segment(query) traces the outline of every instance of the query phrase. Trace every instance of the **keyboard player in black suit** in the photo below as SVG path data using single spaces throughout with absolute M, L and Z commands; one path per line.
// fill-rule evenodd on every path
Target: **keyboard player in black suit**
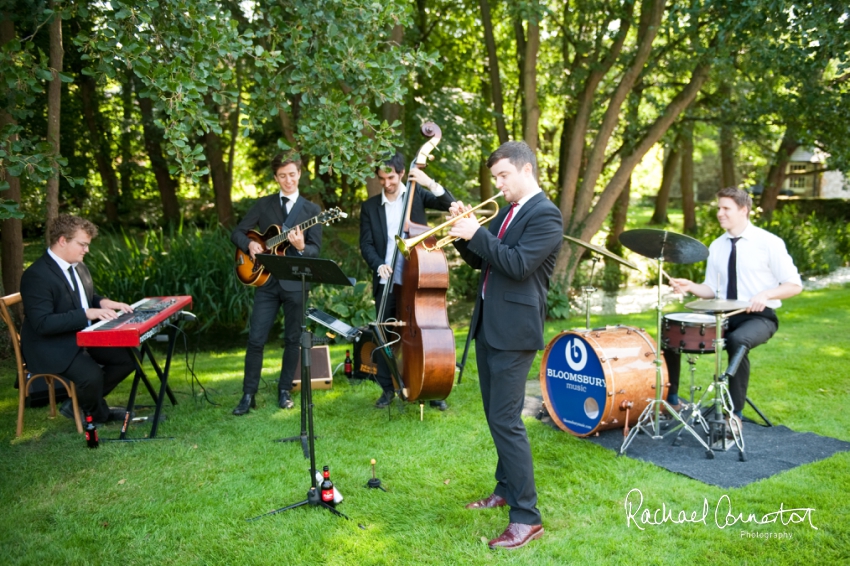
M 21 282 L 21 293 L 25 316 L 21 333 L 21 347 L 30 373 L 49 373 L 61 375 L 75 384 L 80 408 L 98 423 L 124 419 L 125 408 L 109 408 L 104 398 L 135 369 L 134 363 L 126 348 L 82 348 L 77 346 L 76 334 L 94 321 L 115 319 L 120 315 L 115 311 L 132 312 L 130 305 L 101 297 L 95 290 L 90 272 L 83 262 L 92 240 L 97 234 L 97 227 L 87 219 L 62 214 L 50 222 L 48 229 L 50 245 L 46 252 L 24 272 Z M 65 417 L 74 418 L 69 399 L 61 406 L 60 411 Z

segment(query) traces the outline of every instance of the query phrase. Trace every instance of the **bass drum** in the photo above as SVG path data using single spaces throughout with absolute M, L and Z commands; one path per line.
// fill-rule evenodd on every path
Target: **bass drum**
M 603 329 L 565 331 L 554 338 L 546 347 L 541 364 L 540 375 L 542 393 L 551 418 L 563 430 L 577 436 L 587 436 L 597 431 L 634 425 L 645 408 L 655 396 L 656 374 L 654 344 L 644 330 L 625 326 L 616 326 Z M 666 398 L 668 379 L 667 369 L 662 356 L 662 399 Z

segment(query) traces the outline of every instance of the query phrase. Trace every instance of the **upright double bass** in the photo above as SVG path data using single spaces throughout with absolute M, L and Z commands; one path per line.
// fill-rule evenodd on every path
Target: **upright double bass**
M 450 393 L 454 382 L 455 362 L 455 343 L 453 333 L 448 321 L 446 295 L 449 283 L 448 266 L 443 250 L 427 251 L 424 246 L 433 246 L 436 238 L 430 238 L 409 250 L 409 257 L 402 268 L 402 288 L 397 303 L 397 319 L 404 325 L 400 326 L 401 342 L 401 363 L 399 369 L 403 383 L 403 395 L 409 401 L 417 401 L 445 399 Z M 440 141 L 442 131 L 435 123 L 427 122 L 421 128 L 422 135 L 430 139 L 420 149 L 410 167 L 424 168 L 432 151 Z M 404 202 L 405 216 L 398 235 L 412 237 L 428 231 L 428 226 L 410 222 L 410 216 L 416 183 L 408 179 Z M 388 288 L 386 289 L 378 313 L 384 312 Z M 395 270 L 399 253 L 393 256 L 393 270 Z

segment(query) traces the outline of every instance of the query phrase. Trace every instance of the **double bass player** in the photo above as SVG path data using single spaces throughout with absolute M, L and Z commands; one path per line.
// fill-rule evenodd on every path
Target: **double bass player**
M 400 224 L 404 222 L 405 210 L 403 204 L 406 186 L 402 181 L 405 174 L 405 158 L 399 151 L 375 169 L 382 188 L 381 193 L 369 198 L 361 205 L 360 244 L 361 255 L 373 273 L 373 294 L 377 306 L 381 300 L 385 285 L 391 284 L 382 322 L 395 317 L 401 279 L 401 256 L 397 250 L 395 240 Z M 420 169 L 413 167 L 409 178 L 416 182 L 409 220 L 421 224 L 427 223 L 425 209 L 448 211 L 454 197 Z M 385 408 L 391 403 L 395 395 L 393 383 L 389 367 L 382 355 L 376 355 L 377 370 L 376 379 L 382 390 L 381 396 L 375 403 L 375 408 Z M 428 404 L 441 410 L 447 409 L 445 401 L 433 400 Z M 395 274 L 391 268 L 394 253 L 399 255 Z

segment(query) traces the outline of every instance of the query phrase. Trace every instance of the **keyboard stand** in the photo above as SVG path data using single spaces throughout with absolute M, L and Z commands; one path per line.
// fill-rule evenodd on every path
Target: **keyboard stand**
M 136 348 L 127 348 L 135 363 L 136 370 L 129 397 L 127 407 L 119 438 L 106 440 L 122 442 L 133 442 L 157 439 L 156 436 L 165 397 L 168 396 L 173 406 L 177 404 L 176 399 L 168 386 L 168 378 L 172 357 L 176 342 L 177 330 L 173 325 L 169 325 L 166 330 L 168 337 L 167 351 L 164 369 L 161 369 L 154 356 L 148 340 L 141 344 L 141 352 Z M 131 419 L 131 415 L 135 405 L 135 400 L 140 381 L 144 382 L 155 402 L 155 410 L 149 436 L 137 439 L 127 438 L 127 433 Z M 160 388 L 159 395 L 155 393 L 153 387 L 143 369 L 143 359 L 147 355 L 160 381 Z

